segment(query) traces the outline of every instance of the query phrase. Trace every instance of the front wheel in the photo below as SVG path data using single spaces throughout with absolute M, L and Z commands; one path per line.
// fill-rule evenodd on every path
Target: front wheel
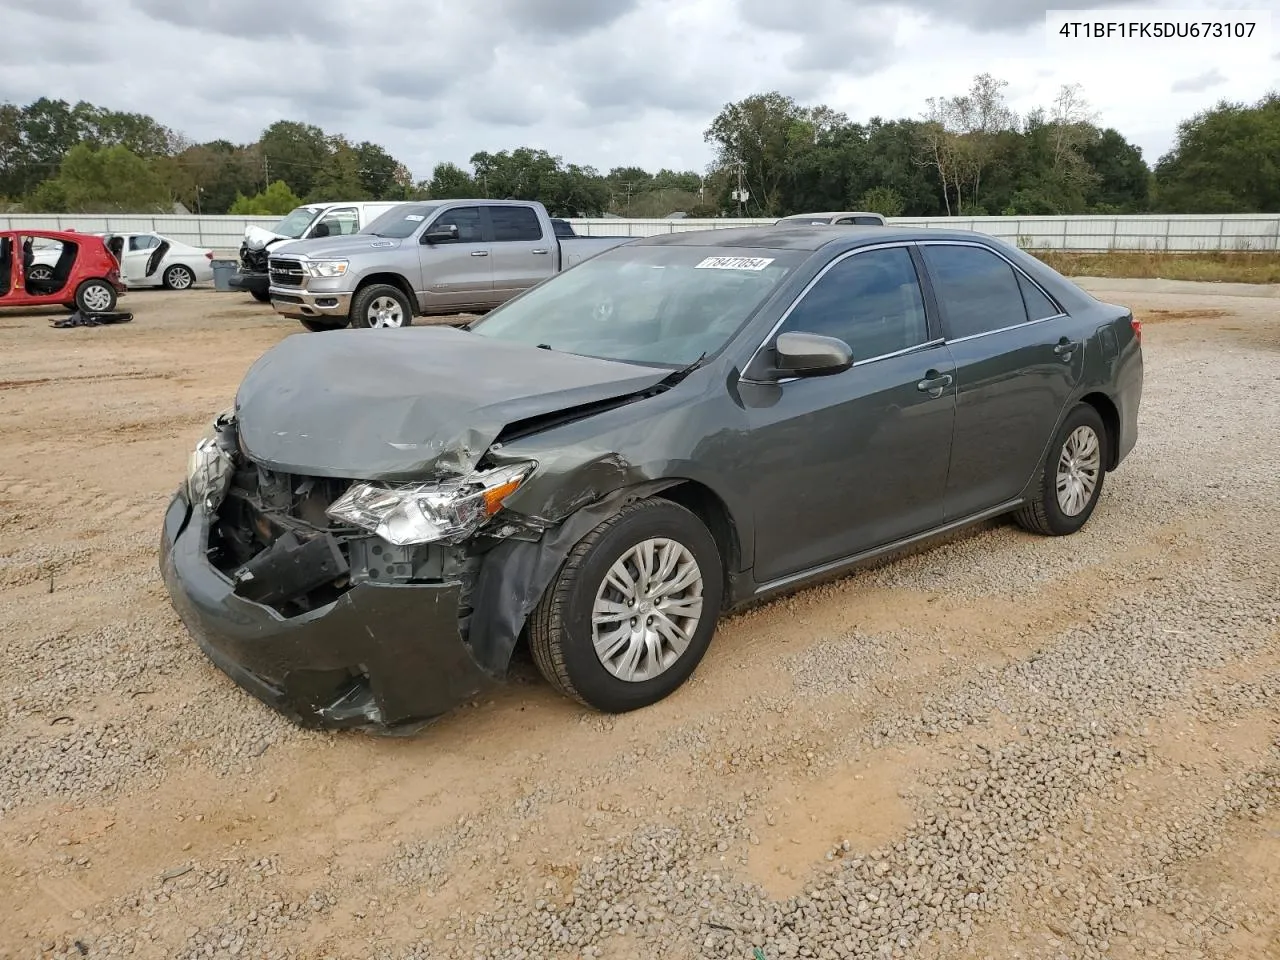
M 349 321 L 330 322 L 308 318 L 299 318 L 300 323 L 310 332 L 323 332 L 342 329 L 348 326 Z
M 600 711 L 619 713 L 651 705 L 671 694 L 691 675 L 703 657 L 716 628 L 723 594 L 723 573 L 718 547 L 705 525 L 687 509 L 659 498 L 632 503 L 588 533 L 569 555 L 533 613 L 529 625 L 530 648 L 540 672 L 560 692 Z
M 356 328 L 398 328 L 409 326 L 412 321 L 412 310 L 408 297 L 399 288 L 386 284 L 373 284 L 359 291 L 353 299 L 350 312 L 351 323 Z
M 271 303 L 271 297 L 269 291 L 252 290 L 250 292 L 252 297 L 259 303 Z
M 1031 532 L 1054 536 L 1070 535 L 1081 529 L 1094 511 L 1103 487 L 1106 471 L 1107 434 L 1105 425 L 1098 411 L 1088 403 L 1080 403 L 1068 413 L 1051 444 L 1043 469 L 1043 476 L 1035 497 L 1015 514 L 1017 522 Z
M 82 314 L 97 313 L 107 313 L 113 311 L 117 302 L 117 294 L 115 288 L 104 280 L 87 280 L 79 286 L 76 292 L 75 299 L 76 306 Z
M 163 285 L 170 290 L 185 290 L 191 288 L 195 282 L 195 276 L 190 269 L 182 265 L 173 265 L 166 270 L 163 277 Z

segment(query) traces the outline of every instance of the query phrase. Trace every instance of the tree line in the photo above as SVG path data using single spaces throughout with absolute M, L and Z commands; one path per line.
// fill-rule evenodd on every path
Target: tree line
M 556 216 L 662 217 L 678 211 L 691 216 L 775 216 L 828 209 L 863 209 L 891 216 L 1280 212 L 1280 96 L 1272 91 L 1254 104 L 1223 102 L 1180 123 L 1173 148 L 1152 167 L 1118 130 L 1102 126 L 1077 85 L 1063 86 L 1052 103 L 1020 115 L 1006 102 L 1006 82 L 983 73 L 963 93 L 929 98 L 920 117 L 856 122 L 826 105 L 805 105 L 777 91 L 759 94 L 725 105 L 703 133 L 716 158 L 705 171 L 616 167 L 606 173 L 527 147 L 473 154 L 467 168 L 448 162 L 437 164 L 428 178 L 415 181 L 407 167 L 378 143 L 352 141 L 311 124 L 278 120 L 250 145 L 218 140 L 197 144 L 148 116 L 44 97 L 24 106 L 0 103 L 0 210 L 68 213 L 171 212 L 178 203 L 197 213 L 280 215 L 306 201 L 445 199 L 471 196 L 540 200 Z

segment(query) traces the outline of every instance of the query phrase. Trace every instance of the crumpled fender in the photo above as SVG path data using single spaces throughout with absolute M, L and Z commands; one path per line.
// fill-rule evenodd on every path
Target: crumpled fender
M 483 669 L 496 676 L 504 675 L 525 623 L 571 551 L 590 531 L 630 503 L 682 482 L 678 479 L 661 479 L 647 482 L 617 490 L 577 510 L 537 540 L 505 540 L 485 555 L 471 598 L 472 615 L 469 633 L 472 654 Z

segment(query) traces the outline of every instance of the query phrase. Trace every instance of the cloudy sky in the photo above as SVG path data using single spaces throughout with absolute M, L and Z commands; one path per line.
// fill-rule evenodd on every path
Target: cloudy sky
M 703 168 L 712 158 L 701 134 L 724 103 L 775 88 L 805 103 L 826 102 L 854 118 L 919 116 L 928 96 L 959 93 L 983 70 L 1009 81 L 1008 98 L 1019 113 L 1051 102 L 1060 84 L 1078 82 L 1103 124 L 1119 128 L 1153 162 L 1171 146 L 1178 120 L 1224 99 L 1252 101 L 1280 85 L 1276 32 L 1253 42 L 1217 41 L 1186 45 L 1052 41 L 1045 14 L 1071 0 L 898 0 L 359 0 L 0 0 L 0 23 L 7 41 L 0 65 L 0 101 L 25 103 L 40 96 L 83 99 L 116 109 L 148 113 L 192 138 L 251 141 L 275 118 L 297 119 L 382 144 L 422 179 L 441 159 L 463 163 L 476 151 L 534 146 L 601 169 L 632 163 L 649 168 Z M 1174 8 L 1203 19 L 1217 9 L 1268 11 L 1280 31 L 1280 0 L 1208 0 L 1160 4 L 1122 0 L 1108 4 L 1125 18 Z

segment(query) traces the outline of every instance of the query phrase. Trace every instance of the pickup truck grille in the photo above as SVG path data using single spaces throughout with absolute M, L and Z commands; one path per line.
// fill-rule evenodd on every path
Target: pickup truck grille
M 289 260 L 279 260 L 272 257 L 269 268 L 270 281 L 273 285 L 298 287 L 302 285 L 305 274 L 301 262 Z

